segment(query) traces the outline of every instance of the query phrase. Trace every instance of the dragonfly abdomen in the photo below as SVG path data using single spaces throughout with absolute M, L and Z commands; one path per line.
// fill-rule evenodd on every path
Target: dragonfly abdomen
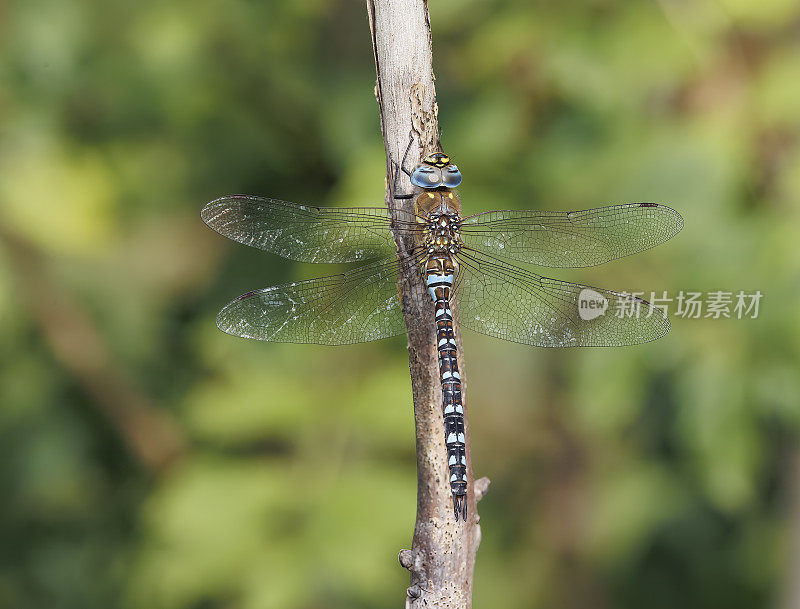
M 466 442 L 461 389 L 461 383 L 457 359 L 457 349 L 453 327 L 453 318 L 449 303 L 454 277 L 452 261 L 447 257 L 435 257 L 430 260 L 426 269 L 426 282 L 429 293 L 434 301 L 440 376 L 443 400 L 442 404 L 447 452 L 455 519 L 461 518 L 466 522 L 467 512 Z

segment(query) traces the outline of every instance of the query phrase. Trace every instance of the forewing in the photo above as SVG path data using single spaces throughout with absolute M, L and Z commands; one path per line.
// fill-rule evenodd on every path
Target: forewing
M 371 263 L 346 273 L 312 280 L 289 283 L 245 293 L 226 305 L 217 316 L 217 324 L 220 329 L 230 334 L 242 337 L 277 342 L 341 345 L 371 341 L 405 333 L 405 327 L 398 294 L 399 263 L 396 257 Z
M 638 344 L 658 339 L 669 331 L 670 323 L 662 311 L 643 300 L 612 291 L 546 278 L 479 253 L 463 253 L 459 258 L 459 266 L 455 292 L 458 298 L 460 324 L 477 332 L 519 343 L 545 347 L 599 346 L 617 346 Z M 581 317 L 579 296 L 597 301 L 605 300 L 607 307 L 604 313 L 590 320 Z M 589 317 L 592 313 L 584 308 L 584 316 Z
M 390 217 L 387 208 L 324 208 L 308 206 L 272 199 L 242 195 L 234 195 L 220 198 L 207 204 L 201 212 L 201 217 L 211 228 L 232 240 L 294 260 L 313 263 L 344 263 L 385 257 L 393 251 L 393 241 L 389 229 Z
M 553 268 L 593 266 L 651 248 L 669 239 L 682 229 L 683 221 L 678 212 L 666 206 L 652 203 L 635 203 L 568 212 L 502 210 L 483 213 L 466 218 L 462 221 L 461 234 L 464 245 L 494 255 L 499 255 L 523 262 Z

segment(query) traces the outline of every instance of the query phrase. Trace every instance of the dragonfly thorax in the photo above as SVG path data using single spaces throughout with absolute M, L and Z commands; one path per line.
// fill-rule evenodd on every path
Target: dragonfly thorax
M 426 222 L 423 234 L 423 244 L 428 254 L 438 254 L 442 253 L 453 254 L 457 253 L 461 248 L 462 244 L 460 234 L 460 218 L 457 213 L 447 210 L 442 210 L 429 215 Z
M 415 212 L 421 222 L 427 222 L 432 215 L 439 213 L 444 213 L 459 214 L 460 210 L 460 202 L 456 194 L 452 191 L 445 189 L 437 191 L 431 191 L 423 192 L 415 199 Z

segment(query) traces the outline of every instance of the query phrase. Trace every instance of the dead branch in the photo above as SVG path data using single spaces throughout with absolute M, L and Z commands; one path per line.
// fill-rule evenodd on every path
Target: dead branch
M 418 478 L 416 522 L 411 549 L 400 551 L 399 562 L 411 572 L 411 586 L 407 589 L 406 608 L 436 607 L 443 609 L 470 608 L 475 555 L 480 539 L 476 501 L 476 490 L 468 441 L 467 454 L 468 504 L 469 518 L 466 524 L 453 519 L 452 495 L 449 487 L 433 304 L 427 293 L 420 268 L 410 264 L 401 279 L 400 291 L 403 311 L 408 331 L 408 345 L 414 407 Z M 429 19 L 426 2 L 422 0 L 367 0 L 377 76 L 375 89 L 387 159 L 387 180 L 386 203 L 391 210 L 413 212 L 414 200 L 394 198 L 393 187 L 396 181 L 408 193 L 410 185 L 405 175 L 399 172 L 407 149 L 406 167 L 412 167 L 425 154 L 439 149 L 439 142 Z M 395 229 L 394 234 L 399 256 L 403 259 L 414 246 L 414 236 Z M 463 397 L 466 393 L 465 369 L 458 324 L 454 321 Z M 488 480 L 481 483 L 478 493 L 482 496 L 488 486 Z M 464 404 L 465 430 L 469 436 L 467 409 Z

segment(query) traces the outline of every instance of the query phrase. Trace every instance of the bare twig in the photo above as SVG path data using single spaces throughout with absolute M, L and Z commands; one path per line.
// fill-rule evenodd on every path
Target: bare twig
M 466 523 L 455 522 L 448 473 L 442 414 L 442 399 L 435 339 L 434 307 L 426 292 L 420 268 L 410 264 L 401 279 L 401 300 L 407 328 L 415 419 L 418 477 L 417 517 L 411 550 L 402 550 L 398 559 L 411 573 L 411 586 L 407 589 L 406 607 L 470 608 L 475 554 L 480 540 L 474 479 L 469 449 L 467 453 L 468 506 L 469 518 Z M 426 1 L 420 0 L 367 0 L 377 74 L 376 92 L 387 159 L 387 204 L 392 211 L 413 212 L 414 199 L 397 199 L 393 190 L 395 181 L 408 192 L 410 186 L 404 174 L 398 174 L 407 149 L 406 167 L 411 167 L 423 154 L 437 150 L 439 143 L 429 20 Z M 414 236 L 395 229 L 394 234 L 399 256 L 405 257 L 415 245 Z M 462 396 L 466 391 L 459 325 L 454 322 L 462 384 Z M 480 484 L 480 496 L 487 490 L 488 482 Z M 465 426 L 468 437 L 469 427 L 465 405 Z

